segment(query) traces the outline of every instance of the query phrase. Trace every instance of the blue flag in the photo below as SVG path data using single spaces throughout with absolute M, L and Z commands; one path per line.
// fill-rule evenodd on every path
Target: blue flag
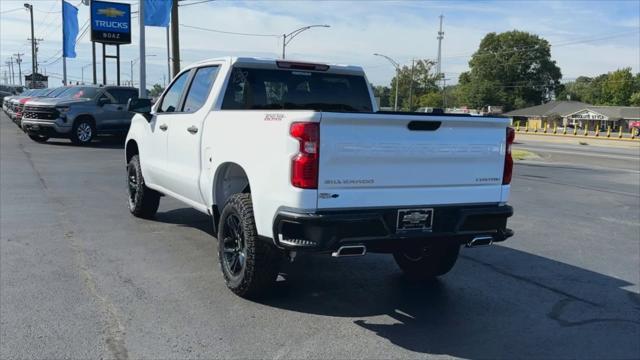
M 173 0 L 142 0 L 144 8 L 143 10 L 144 16 L 144 25 L 149 26 L 167 27 L 169 24 Z
M 74 6 L 63 0 L 62 16 L 63 24 L 63 57 L 72 58 L 76 57 L 75 47 L 76 43 L 76 38 L 78 34 L 79 30 L 77 15 L 79 10 Z

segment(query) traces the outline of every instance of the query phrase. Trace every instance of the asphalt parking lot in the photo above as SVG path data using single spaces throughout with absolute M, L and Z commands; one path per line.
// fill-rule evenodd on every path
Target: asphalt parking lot
M 122 146 L 118 139 L 103 140 L 81 149 L 62 139 L 39 145 L 29 139 L 2 114 L 0 124 L 0 358 L 412 358 L 456 357 L 465 358 L 640 358 L 640 155 L 637 149 L 622 150 L 615 164 L 600 156 L 561 154 L 580 150 L 529 143 L 517 145 L 539 151 L 543 159 L 517 164 L 511 201 L 516 213 L 509 223 L 517 235 L 500 245 L 464 250 L 454 270 L 435 283 L 417 284 L 405 281 L 390 255 L 369 255 L 359 258 L 307 257 L 286 266 L 274 294 L 259 302 L 244 301 L 227 290 L 218 267 L 215 238 L 211 234 L 209 218 L 165 196 L 155 220 L 140 220 L 129 215 L 126 204 L 125 167 Z M 591 147 L 585 151 L 597 154 L 608 151 Z

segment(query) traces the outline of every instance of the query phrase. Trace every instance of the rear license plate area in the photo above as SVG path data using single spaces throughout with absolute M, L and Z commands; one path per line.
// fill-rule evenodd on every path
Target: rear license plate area
M 422 208 L 420 209 L 400 209 L 397 211 L 396 232 L 400 233 L 414 231 L 431 231 L 433 224 L 433 208 Z

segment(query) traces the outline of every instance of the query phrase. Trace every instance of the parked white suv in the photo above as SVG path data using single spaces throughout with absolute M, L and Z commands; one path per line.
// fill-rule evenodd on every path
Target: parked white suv
M 156 213 L 161 195 L 169 195 L 212 217 L 219 244 L 219 262 L 229 289 L 241 296 L 258 295 L 275 281 L 281 260 L 303 252 L 316 252 L 342 256 L 356 256 L 371 252 L 391 253 L 402 270 L 413 277 L 434 277 L 448 272 L 455 263 L 461 245 L 476 246 L 504 240 L 514 233 L 505 226 L 512 209 L 507 203 L 513 164 L 510 149 L 514 134 L 506 118 L 435 114 L 378 112 L 367 78 L 360 67 L 235 57 L 200 62 L 182 70 L 153 107 L 147 99 L 131 99 L 129 109 L 138 113 L 134 116 L 126 142 L 126 154 L 130 211 L 138 217 L 151 217 Z

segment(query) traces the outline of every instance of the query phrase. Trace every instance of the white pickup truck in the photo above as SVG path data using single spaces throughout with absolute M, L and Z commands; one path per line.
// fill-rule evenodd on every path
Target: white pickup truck
M 151 217 L 156 213 L 161 196 L 168 195 L 211 216 L 218 243 L 219 260 L 228 288 L 244 298 L 260 294 L 276 281 L 280 263 L 301 253 L 312 252 L 342 256 L 360 256 L 368 252 L 391 253 L 405 274 L 422 279 L 444 274 L 453 267 L 462 244 L 471 247 L 505 240 L 514 233 L 505 226 L 513 211 L 507 204 L 513 165 L 510 148 L 515 135 L 506 118 L 440 114 L 378 112 L 368 80 L 361 67 L 233 57 L 203 61 L 190 66 L 177 75 L 153 107 L 148 99 L 130 99 L 129 110 L 135 113 L 126 141 L 129 208 L 134 216 Z

